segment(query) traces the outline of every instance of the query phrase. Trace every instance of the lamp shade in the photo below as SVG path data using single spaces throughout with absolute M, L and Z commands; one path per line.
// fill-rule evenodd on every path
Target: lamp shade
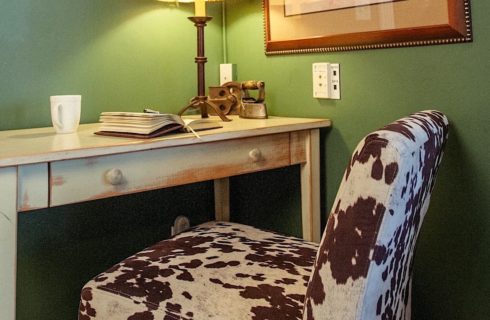
M 159 0 L 157 1 L 164 2 L 168 2 L 177 3 L 175 2 L 182 3 L 191 3 L 196 1 L 194 0 Z M 225 0 L 223 0 L 205 0 L 205 2 L 221 2 Z
M 219 2 L 224 0 L 157 0 L 163 2 L 183 3 L 190 3 L 195 2 L 195 16 L 206 16 L 206 13 L 205 2 Z

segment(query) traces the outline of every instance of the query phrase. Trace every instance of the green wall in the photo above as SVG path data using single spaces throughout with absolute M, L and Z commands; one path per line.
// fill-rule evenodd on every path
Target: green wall
M 322 189 L 322 212 L 327 215 L 349 156 L 356 144 L 366 133 L 404 115 L 421 109 L 436 108 L 446 113 L 452 125 L 450 138 L 430 208 L 421 233 L 414 268 L 414 319 L 487 319 L 490 309 L 487 298 L 490 294 L 490 264 L 489 147 L 483 135 L 488 129 L 490 92 L 488 88 L 490 31 L 484 20 L 490 11 L 490 2 L 473 0 L 473 22 L 475 42 L 467 44 L 335 53 L 266 57 L 263 52 L 263 24 L 260 0 L 227 0 L 228 61 L 238 64 L 239 80 L 260 79 L 266 81 L 269 112 L 273 115 L 332 118 L 335 127 L 321 133 Z M 169 112 L 177 112 L 195 93 L 195 30 L 186 17 L 192 14 L 192 6 L 184 5 L 178 8 L 151 0 L 106 0 L 102 1 L 19 0 L 0 3 L 0 130 L 50 125 L 49 96 L 55 94 L 83 94 L 82 122 L 94 122 L 102 110 L 139 110 L 147 106 Z M 189 214 L 194 224 L 211 219 L 213 208 L 211 183 L 203 183 L 130 196 L 26 213 L 19 215 L 19 248 L 18 319 L 75 319 L 80 286 L 94 275 L 135 251 L 168 235 L 169 225 L 177 214 Z M 300 235 L 300 218 L 298 170 L 294 167 L 231 179 L 233 220 Z M 313 62 L 341 62 L 342 101 L 315 100 L 311 96 L 311 66 Z M 207 5 L 215 19 L 207 29 L 208 85 L 217 83 L 217 65 L 223 58 L 221 35 L 221 12 L 219 4 Z
M 490 111 L 490 30 L 487 19 L 490 12 L 490 1 L 472 1 L 474 42 L 466 44 L 374 50 L 321 54 L 288 55 L 265 57 L 263 42 L 263 18 L 260 0 L 232 0 L 227 3 L 228 60 L 238 65 L 239 79 L 261 79 L 266 82 L 268 107 L 271 114 L 308 117 L 327 117 L 333 120 L 333 129 L 324 135 L 322 146 L 325 150 L 322 161 L 323 175 L 327 176 L 326 191 L 321 190 L 328 210 L 331 206 L 349 156 L 359 140 L 367 133 L 391 121 L 415 111 L 436 108 L 447 114 L 451 123 L 450 137 L 430 207 L 419 239 L 414 268 L 414 319 L 488 319 L 490 312 L 490 204 L 490 166 L 489 139 L 484 136 L 489 130 Z M 342 99 L 338 101 L 312 99 L 311 66 L 312 62 L 337 62 L 341 64 Z M 268 213 L 260 207 L 268 203 L 265 199 L 256 206 L 256 215 Z M 234 211 L 238 215 L 247 214 L 238 208 Z
M 72 1 L 50 0 L 0 1 L 0 130 L 50 126 L 49 96 L 59 94 L 82 94 L 82 123 L 96 122 L 100 111 L 113 110 L 139 111 L 148 106 L 167 112 L 177 112 L 197 93 L 195 57 L 196 53 L 196 30 L 187 17 L 193 15 L 193 5 L 181 5 L 178 9 L 173 5 L 151 0 L 94 0 Z M 170 226 L 176 216 L 182 214 L 189 216 L 194 224 L 213 219 L 214 210 L 212 184 L 207 182 L 124 197 L 25 213 L 19 214 L 18 251 L 17 320 L 43 320 L 76 319 L 80 288 L 89 279 L 132 253 L 169 236 Z M 211 15 L 215 17 L 206 30 L 208 64 L 207 73 L 208 84 L 216 84 L 218 80 L 218 64 L 222 61 L 221 4 L 207 5 Z
M 194 63 L 196 52 L 196 30 L 187 17 L 193 14 L 193 5 L 182 5 L 177 9 L 175 5 L 149 0 L 95 0 L 73 1 L 49 0 L 40 1 L 28 0 L 0 1 L 0 106 L 2 113 L 0 120 L 0 129 L 8 129 L 47 126 L 51 125 L 49 110 L 49 96 L 60 94 L 82 94 L 82 123 L 96 122 L 99 112 L 107 110 L 127 110 L 138 111 L 148 106 L 170 112 L 178 112 L 196 93 L 196 67 Z M 209 62 L 207 72 L 209 84 L 218 82 L 218 64 L 222 60 L 221 19 L 221 6 L 209 5 L 210 11 L 216 18 L 206 30 Z

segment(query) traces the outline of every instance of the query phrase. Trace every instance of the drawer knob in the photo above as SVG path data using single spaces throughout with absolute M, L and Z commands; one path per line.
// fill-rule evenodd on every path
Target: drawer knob
M 258 162 L 262 160 L 262 154 L 260 150 L 256 148 L 253 149 L 249 151 L 249 155 L 250 159 L 254 162 Z
M 112 185 L 118 185 L 122 183 L 123 181 L 123 174 L 121 170 L 116 168 L 111 168 L 113 169 L 108 170 L 105 175 L 106 181 Z

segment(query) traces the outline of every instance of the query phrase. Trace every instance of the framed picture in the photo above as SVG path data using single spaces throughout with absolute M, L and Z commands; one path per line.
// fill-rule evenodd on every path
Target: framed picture
M 354 50 L 453 43 L 468 42 L 472 41 L 470 5 L 470 0 L 263 0 L 265 36 L 265 52 L 269 55 L 279 54 L 321 52 Z

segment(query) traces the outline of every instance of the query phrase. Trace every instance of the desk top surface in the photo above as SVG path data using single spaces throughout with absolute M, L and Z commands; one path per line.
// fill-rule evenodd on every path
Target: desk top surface
M 223 128 L 208 130 L 199 132 L 201 140 L 190 133 L 180 133 L 167 135 L 152 139 L 134 139 L 115 137 L 100 136 L 93 134 L 100 127 L 98 123 L 80 125 L 77 132 L 72 134 L 56 134 L 52 127 L 17 130 L 0 131 L 0 167 L 20 165 L 104 155 L 194 144 L 239 138 L 325 127 L 331 126 L 331 121 L 327 119 L 294 118 L 272 117 L 268 119 L 242 119 L 232 115 L 233 122 L 222 122 Z

